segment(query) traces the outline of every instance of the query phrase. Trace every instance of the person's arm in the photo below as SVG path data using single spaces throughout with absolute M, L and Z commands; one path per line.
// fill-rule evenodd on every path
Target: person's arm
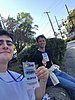
M 43 96 L 45 95 L 46 85 L 49 73 L 48 69 L 43 66 L 41 68 L 40 66 L 37 70 L 37 74 L 38 78 L 40 81 L 40 87 L 36 88 L 35 90 L 36 100 L 42 100 Z

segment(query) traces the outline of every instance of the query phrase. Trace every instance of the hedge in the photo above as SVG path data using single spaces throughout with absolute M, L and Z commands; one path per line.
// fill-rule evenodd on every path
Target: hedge
M 56 64 L 61 65 L 63 60 L 66 49 L 66 42 L 64 40 L 55 38 L 49 38 L 51 39 L 47 39 L 47 47 L 45 48 L 47 48 L 51 51 L 52 51 L 53 58 L 56 63 Z M 31 59 L 34 53 L 37 49 L 38 47 L 37 43 L 34 43 L 32 46 L 22 51 L 23 52 L 19 54 L 18 57 L 18 58 L 21 62 L 26 61 L 31 61 Z

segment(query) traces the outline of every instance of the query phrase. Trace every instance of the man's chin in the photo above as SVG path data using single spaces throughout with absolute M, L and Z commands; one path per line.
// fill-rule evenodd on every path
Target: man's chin
M 11 59 L 8 57 L 9 58 L 5 57 L 7 58 L 3 58 L 2 62 L 7 62 L 8 63 Z

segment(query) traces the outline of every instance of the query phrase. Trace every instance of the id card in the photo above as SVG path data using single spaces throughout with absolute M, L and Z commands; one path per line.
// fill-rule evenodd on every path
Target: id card
M 33 62 L 23 62 L 23 65 L 24 75 L 26 79 L 26 81 L 28 85 L 28 87 L 29 89 L 35 87 L 33 88 L 39 87 L 39 85 L 38 78 L 36 74 L 35 63 Z
M 49 60 L 49 58 L 47 53 L 45 52 L 46 53 L 42 53 L 43 58 L 47 63 Z

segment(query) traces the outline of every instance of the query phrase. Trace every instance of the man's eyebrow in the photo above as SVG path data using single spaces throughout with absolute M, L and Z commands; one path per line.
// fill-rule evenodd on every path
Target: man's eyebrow
M 14 44 L 12 40 L 6 40 L 7 43 L 11 43 Z
M 5 40 L 0 40 L 0 41 L 4 41 Z
M 0 40 L 0 42 L 3 42 L 5 40 Z
M 8 40 L 5 41 L 8 42 L 12 42 L 14 41 Z
M 13 41 L 11 40 L 0 40 L 0 42 L 6 41 L 7 42 L 12 42 L 13 44 Z

